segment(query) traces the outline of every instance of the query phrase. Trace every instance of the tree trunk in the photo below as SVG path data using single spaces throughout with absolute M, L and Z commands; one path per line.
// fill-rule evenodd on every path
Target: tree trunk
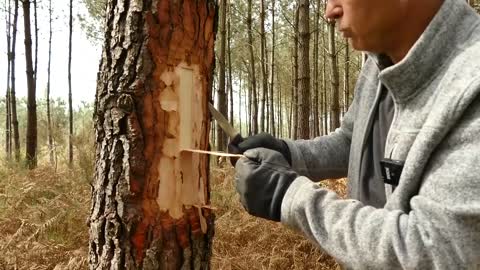
M 321 0 L 316 0 L 316 6 L 314 23 L 315 27 L 314 42 L 313 54 L 314 68 L 313 75 L 314 73 L 314 91 L 313 96 L 314 94 L 313 103 L 314 101 L 313 110 L 313 136 L 316 137 L 320 135 L 319 102 L 319 44 L 320 24 L 319 24 L 321 4 Z
M 208 269 L 211 253 L 213 230 L 213 214 L 209 205 L 209 167 L 208 156 L 192 153 L 181 149 L 208 149 L 210 124 L 208 108 L 209 92 L 212 88 L 213 78 L 216 5 L 214 0 L 156 1 L 146 1 L 110 0 L 107 7 L 106 32 L 112 35 L 106 35 L 98 79 L 94 117 L 96 137 L 96 168 L 93 186 L 91 214 L 89 221 L 90 232 L 89 257 L 90 269 Z
M 258 109 L 257 98 L 256 83 L 255 62 L 253 46 L 254 42 L 253 40 L 252 17 L 252 0 L 248 0 L 247 24 L 248 30 L 248 44 L 250 56 L 250 74 L 252 95 L 252 99 L 249 99 L 249 101 L 252 106 L 252 114 L 250 115 L 252 124 L 252 131 L 251 129 L 252 134 L 258 134 Z
M 238 95 L 239 103 L 238 110 L 239 116 L 238 114 L 239 130 L 240 134 L 242 134 L 242 98 L 242 72 L 240 70 L 239 80 L 239 84 Z M 232 109 L 233 111 L 233 106 Z
M 37 0 L 33 0 L 34 12 L 34 19 L 35 37 L 35 49 L 34 68 L 34 84 L 36 87 L 37 83 L 37 76 L 38 58 L 38 26 L 37 7 Z
M 299 42 L 299 7 L 298 4 L 295 10 L 294 29 L 294 82 L 293 87 L 294 90 L 292 94 L 293 98 L 294 98 L 293 103 L 294 108 L 293 117 L 293 138 L 295 141 L 298 137 L 299 125 L 299 99 L 298 97 L 299 93 L 298 89 L 299 83 L 298 77 L 299 71 L 299 62 L 298 58 Z
M 18 18 L 19 0 L 14 0 L 14 14 L 12 30 L 12 36 L 11 59 L 11 70 L 10 74 L 11 78 L 10 100 L 10 105 L 12 117 L 11 120 L 13 127 L 13 138 L 15 150 L 15 159 L 18 163 L 20 160 L 20 145 L 19 126 L 17 114 L 16 103 L 16 80 L 15 76 L 16 68 L 15 70 L 16 58 L 16 42 L 17 38 Z
M 12 11 L 11 4 L 10 0 L 8 2 L 8 7 L 5 13 L 6 32 L 7 50 L 7 82 L 5 100 L 5 114 L 6 118 L 5 125 L 5 150 L 6 158 L 9 162 L 11 159 L 11 145 L 12 147 L 11 140 L 12 134 L 11 129 L 12 125 L 11 124 L 11 113 L 10 90 L 10 83 L 11 61 L 11 15 Z
M 349 83 L 350 77 L 349 75 L 350 63 L 349 44 L 347 39 L 346 41 L 345 52 L 345 56 L 344 75 L 344 102 L 344 113 L 346 113 L 349 107 L 350 85 L 349 87 Z
M 261 63 L 262 85 L 262 92 L 260 108 L 261 109 L 260 116 L 261 114 L 260 123 L 260 132 L 266 132 L 265 125 L 265 111 L 266 113 L 265 107 L 267 91 L 267 85 L 266 62 L 266 46 L 265 23 L 265 0 L 260 0 L 260 27 L 261 49 Z
M 51 4 L 52 0 L 49 0 L 49 39 L 48 56 L 47 79 L 46 99 L 47 105 L 47 126 L 48 142 L 49 156 L 51 165 L 55 165 L 55 158 L 54 151 L 53 142 L 53 138 L 51 124 L 51 116 L 50 97 L 51 75 L 51 57 L 52 35 L 53 35 L 52 28 L 52 6 Z
M 229 95 L 230 109 L 229 113 L 230 113 L 229 119 L 232 126 L 234 126 L 234 113 L 233 92 L 233 88 L 232 67 L 231 46 L 231 34 L 232 36 L 231 29 L 231 4 L 232 3 L 228 2 L 227 21 L 227 29 L 228 41 L 227 39 L 228 45 L 227 49 L 228 51 L 228 62 L 229 68 L 228 66 Z
M 329 24 L 329 53 L 331 68 L 331 92 L 332 94 L 330 103 L 331 109 L 331 115 L 330 119 L 331 119 L 330 131 L 333 131 L 340 126 L 340 107 L 339 102 L 340 104 L 339 97 L 339 74 L 337 62 L 337 58 L 335 42 L 335 22 Z
M 27 103 L 27 124 L 26 147 L 26 158 L 28 169 L 34 169 L 37 165 L 37 158 L 36 154 L 37 144 L 37 124 L 36 101 L 36 94 L 34 76 L 32 56 L 31 24 L 30 21 L 30 2 L 25 0 L 26 1 L 22 1 L 24 16 L 25 42 L 26 71 L 28 92 Z
M 68 150 L 69 160 L 69 167 L 73 167 L 73 116 L 72 93 L 71 75 L 72 55 L 72 41 L 73 19 L 73 0 L 70 0 L 69 11 L 69 45 L 68 68 L 68 82 L 69 92 L 68 96 L 69 112 L 69 139 L 68 145 L 69 152 Z
M 274 99 L 274 89 L 275 67 L 275 0 L 272 0 L 272 26 L 271 24 L 272 30 L 272 45 L 271 58 L 270 79 L 270 96 L 269 94 L 270 100 L 269 104 L 270 106 L 270 119 L 269 117 L 270 123 L 271 133 L 274 137 L 275 136 L 277 135 L 275 127 L 275 120 Z M 279 93 L 276 94 L 279 95 Z
M 218 110 L 226 117 L 228 117 L 228 111 L 226 93 L 226 86 L 225 88 L 226 80 L 225 76 L 226 74 L 226 63 L 225 59 L 226 51 L 226 0 L 220 0 L 220 41 L 219 64 L 220 68 L 219 73 L 219 82 L 217 94 L 218 96 Z M 227 147 L 227 137 L 225 133 L 221 127 L 217 123 L 217 151 L 225 151 Z
M 310 134 L 310 123 L 309 119 L 310 115 L 310 71 L 309 56 L 310 50 L 309 7 L 309 0 L 299 0 L 299 41 L 298 58 L 299 63 L 298 76 L 299 122 L 299 133 L 298 135 L 300 139 L 308 139 Z

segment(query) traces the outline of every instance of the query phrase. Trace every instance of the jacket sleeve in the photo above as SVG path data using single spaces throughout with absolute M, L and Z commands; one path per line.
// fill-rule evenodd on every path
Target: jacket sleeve
M 356 94 L 353 102 L 343 119 L 341 127 L 328 135 L 318 137 L 312 140 L 292 140 L 284 139 L 288 146 L 292 157 L 292 166 L 294 170 L 301 174 L 317 181 L 325 179 L 346 177 L 348 172 L 349 154 L 353 128 L 355 111 L 357 110 L 359 95 Z
M 480 141 L 478 137 L 480 130 L 480 109 L 476 109 L 478 114 L 462 122 L 439 145 L 424 171 L 421 186 L 417 195 L 411 198 L 409 203 L 410 211 L 406 212 L 398 210 L 378 209 L 363 205 L 360 201 L 341 199 L 333 192 L 323 188 L 304 177 L 299 177 L 289 188 L 282 203 L 282 223 L 301 231 L 337 260 L 349 268 L 362 269 L 478 269 L 480 265 L 480 171 Z

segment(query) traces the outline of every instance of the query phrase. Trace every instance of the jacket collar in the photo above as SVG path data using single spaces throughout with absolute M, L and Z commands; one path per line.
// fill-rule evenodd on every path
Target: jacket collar
M 380 71 L 379 76 L 379 80 L 387 87 L 398 102 L 406 101 L 411 97 L 419 93 L 425 86 L 431 82 L 457 48 L 458 45 L 462 43 L 465 36 L 465 31 L 470 28 L 465 26 L 465 17 L 471 16 L 473 12 L 465 1 L 459 0 L 445 0 L 441 7 L 426 29 L 404 58 L 399 62 L 393 65 L 387 56 L 379 54 L 367 53 L 377 64 Z

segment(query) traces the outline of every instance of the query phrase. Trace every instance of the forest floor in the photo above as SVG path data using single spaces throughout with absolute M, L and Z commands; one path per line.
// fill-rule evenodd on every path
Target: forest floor
M 62 169 L 55 171 L 49 168 L 41 167 L 31 172 L 21 169 L 0 165 L 0 269 L 87 269 L 88 239 L 87 219 L 90 207 L 90 186 L 83 176 L 85 172 L 79 169 L 72 170 Z M 216 228 L 213 248 L 212 269 L 339 269 L 334 260 L 321 252 L 302 236 L 278 224 L 251 217 L 243 209 L 234 190 L 233 181 L 233 169 L 212 168 L 212 204 L 216 209 Z M 325 182 L 324 184 L 341 194 L 345 194 L 345 181 Z

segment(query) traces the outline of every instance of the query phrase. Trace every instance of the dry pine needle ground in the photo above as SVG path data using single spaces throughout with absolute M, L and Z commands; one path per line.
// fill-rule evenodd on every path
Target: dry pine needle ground
M 84 171 L 61 169 L 57 172 L 45 167 L 30 172 L 1 165 L 0 170 L 0 269 L 56 269 L 88 269 L 88 229 L 86 223 L 90 205 L 90 186 L 83 176 Z M 233 181 L 233 172 L 231 168 L 222 169 L 212 168 L 212 203 L 216 209 L 216 231 L 213 249 L 212 269 L 338 269 L 333 259 L 322 253 L 300 235 L 278 224 L 251 217 L 243 209 L 234 190 Z M 338 181 L 330 185 L 341 194 L 345 191 L 344 181 Z

